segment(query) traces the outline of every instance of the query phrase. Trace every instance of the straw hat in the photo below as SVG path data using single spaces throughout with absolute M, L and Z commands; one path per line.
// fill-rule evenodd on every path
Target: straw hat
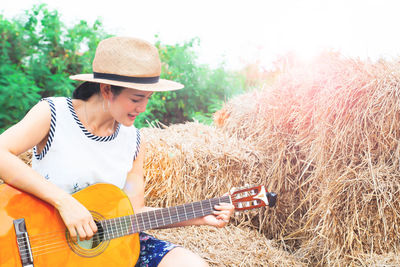
M 93 74 L 81 74 L 70 76 L 71 80 L 86 81 L 113 85 L 146 91 L 166 91 L 182 89 L 185 86 L 176 82 L 159 78 L 161 73 L 161 64 L 157 48 L 148 42 L 136 38 L 120 37 L 113 37 L 101 41 L 97 47 L 95 57 L 93 61 Z

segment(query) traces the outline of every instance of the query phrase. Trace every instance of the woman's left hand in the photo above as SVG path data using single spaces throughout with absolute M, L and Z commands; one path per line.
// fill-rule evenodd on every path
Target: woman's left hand
M 203 224 L 217 227 L 221 228 L 225 226 L 229 223 L 230 217 L 231 217 L 233 213 L 235 208 L 234 205 L 227 203 L 220 203 L 219 205 L 215 205 L 214 208 L 216 210 L 214 210 L 212 215 L 208 215 L 203 217 Z

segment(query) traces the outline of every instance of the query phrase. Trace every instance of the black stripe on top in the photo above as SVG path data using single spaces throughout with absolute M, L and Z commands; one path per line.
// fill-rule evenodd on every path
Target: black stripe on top
M 134 161 L 137 157 L 140 149 L 140 144 L 141 140 L 140 133 L 139 129 L 136 129 L 137 136 L 136 141 L 136 149 L 133 159 Z
M 84 134 L 90 139 L 95 141 L 104 142 L 110 141 L 116 138 L 118 134 L 120 128 L 120 124 L 118 123 L 117 129 L 115 131 L 112 135 L 108 136 L 97 136 L 89 132 L 83 125 L 79 119 L 77 115 L 73 106 L 71 98 L 66 98 L 68 107 L 75 121 L 78 125 Z
M 96 79 L 105 79 L 113 81 L 117 81 L 134 83 L 149 84 L 154 84 L 159 82 L 159 80 L 160 76 L 148 77 L 136 77 L 128 76 L 113 74 L 105 73 L 93 72 L 93 77 Z
M 55 106 L 53 102 L 50 98 L 46 98 L 39 100 L 42 101 L 44 100 L 48 102 L 50 108 L 51 114 L 50 129 L 48 134 L 48 138 L 45 146 L 39 155 L 37 153 L 37 146 L 33 147 L 33 153 L 36 159 L 38 160 L 42 160 L 43 158 L 49 150 L 51 146 L 52 142 L 54 138 L 56 123 L 56 111 Z

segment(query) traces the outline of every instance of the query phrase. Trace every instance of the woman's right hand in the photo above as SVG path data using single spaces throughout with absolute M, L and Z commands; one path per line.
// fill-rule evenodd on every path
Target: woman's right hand
M 66 195 L 56 204 L 56 208 L 57 208 L 69 232 L 72 239 L 76 242 L 77 240 L 77 234 L 81 240 L 89 240 L 98 230 L 96 225 L 90 212 L 77 200 L 70 195 Z

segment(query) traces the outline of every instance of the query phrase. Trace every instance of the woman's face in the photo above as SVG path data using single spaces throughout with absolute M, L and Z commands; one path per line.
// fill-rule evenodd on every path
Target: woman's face
M 137 89 L 124 88 L 119 95 L 113 97 L 110 103 L 110 111 L 116 121 L 126 126 L 132 126 L 137 116 L 141 113 L 145 111 L 147 103 L 153 92 L 144 91 L 136 90 Z

